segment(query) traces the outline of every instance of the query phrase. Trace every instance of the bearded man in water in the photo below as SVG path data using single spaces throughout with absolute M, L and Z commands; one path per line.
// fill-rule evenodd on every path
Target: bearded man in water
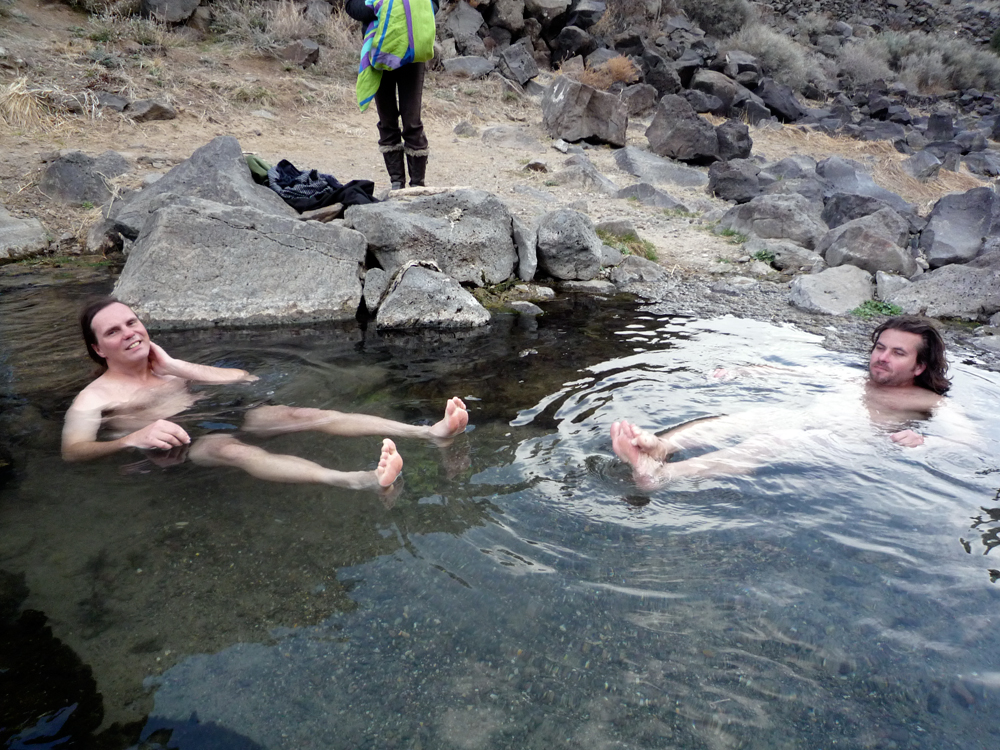
M 112 297 L 105 297 L 89 303 L 80 314 L 80 325 L 89 354 L 105 371 L 77 395 L 66 415 L 62 438 L 62 455 L 66 461 L 83 461 L 107 456 L 131 447 L 148 452 L 153 460 L 181 453 L 198 465 L 236 467 L 260 479 L 278 482 L 321 483 L 354 489 L 377 489 L 389 487 L 401 472 L 403 461 L 391 439 L 385 438 L 375 471 L 339 472 L 295 456 L 271 453 L 226 434 L 209 434 L 193 439 L 172 419 L 192 406 L 200 397 L 189 390 L 189 383 L 224 384 L 252 382 L 258 378 L 243 370 L 194 364 L 173 358 L 151 340 L 143 324 L 129 307 Z M 443 445 L 467 429 L 468 414 L 464 403 L 457 397 L 447 401 L 444 418 L 431 426 L 408 425 L 379 417 L 317 409 L 266 405 L 247 410 L 241 429 L 245 433 L 264 436 L 303 431 L 314 431 L 345 437 L 377 435 L 428 439 Z M 106 439 L 98 439 L 103 427 L 107 432 Z
M 888 435 L 894 443 L 907 447 L 922 446 L 925 438 L 911 429 L 897 429 L 907 423 L 928 418 L 943 401 L 943 396 L 950 388 L 943 338 L 928 320 L 914 316 L 899 316 L 887 320 L 873 332 L 868 369 L 862 400 L 872 424 L 896 430 Z M 657 435 L 625 421 L 615 422 L 611 428 L 612 446 L 617 456 L 632 466 L 635 481 L 642 487 L 653 488 L 677 478 L 746 473 L 788 445 L 788 434 L 762 433 L 737 445 L 681 461 L 670 462 L 671 456 L 679 450 L 708 446 L 733 433 L 733 427 L 746 428 L 735 418 L 718 417 L 696 420 Z M 715 377 L 728 377 L 728 371 L 716 370 Z

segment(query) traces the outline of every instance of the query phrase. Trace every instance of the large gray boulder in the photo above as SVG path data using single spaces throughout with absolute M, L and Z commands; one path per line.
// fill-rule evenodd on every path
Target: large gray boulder
M 153 213 L 132 248 L 114 294 L 135 309 L 149 325 L 158 328 L 194 328 L 221 325 L 249 325 L 322 320 L 350 320 L 356 315 L 361 299 L 360 273 L 365 259 L 366 241 L 360 233 L 337 226 L 277 216 L 249 207 L 233 207 L 198 199 L 183 199 Z
M 551 22 L 566 12 L 571 4 L 571 0 L 525 0 L 525 10 L 526 14 L 538 20 L 541 24 L 543 28 L 547 28 Z
M 770 264 L 779 270 L 791 273 L 818 273 L 826 269 L 827 265 L 822 256 L 787 240 L 770 239 L 766 240 L 755 237 L 749 239 L 743 246 L 744 252 L 752 256 L 762 253 L 770 253 L 775 258 Z
M 920 276 L 915 281 L 888 295 L 886 301 L 899 306 L 908 314 L 919 314 L 935 317 L 953 317 L 971 320 L 984 319 L 1000 310 L 1000 250 L 987 252 L 964 265 L 954 264 L 943 266 Z
M 783 122 L 789 123 L 798 121 L 807 115 L 807 111 L 798 100 L 793 91 L 787 86 L 780 84 L 769 78 L 764 78 L 754 92 L 771 112 Z
M 574 155 L 567 159 L 563 168 L 552 175 L 552 180 L 561 185 L 574 185 L 584 190 L 598 192 L 613 197 L 618 197 L 619 187 L 607 177 L 584 155 Z
M 626 187 L 619 190 L 615 197 L 622 199 L 632 199 L 649 206 L 671 210 L 687 212 L 688 208 L 670 195 L 645 182 L 641 182 Z
M 873 298 L 872 278 L 869 273 L 855 266 L 845 265 L 834 268 L 830 268 L 817 274 L 798 276 L 792 281 L 789 302 L 797 308 L 816 313 L 832 315 L 843 315 Z
M 895 193 L 877 185 L 862 165 L 855 161 L 839 157 L 831 157 L 816 164 L 816 171 L 832 188 L 831 192 L 845 193 L 876 198 L 885 202 L 898 212 L 903 213 L 912 212 L 913 207 Z
M 0 205 L 0 264 L 41 254 L 47 251 L 49 245 L 49 241 L 46 233 L 40 222 L 36 219 L 19 219 L 11 215 L 4 207 Z
M 709 169 L 709 192 L 721 199 L 738 203 L 746 203 L 759 195 L 761 191 L 758 177 L 760 169 L 751 161 L 746 159 L 731 159 L 733 160 L 716 162 Z
M 376 316 L 376 329 L 425 328 L 449 329 L 479 327 L 489 322 L 490 315 L 475 298 L 456 281 L 430 264 L 422 262 L 413 262 L 405 265 L 397 271 L 388 291 L 384 294 Z
M 460 42 L 472 37 L 476 37 L 480 28 L 484 23 L 484 19 L 481 13 L 466 2 L 461 0 L 454 7 L 442 25 L 445 32 Z
M 653 120 L 645 132 L 651 150 L 657 155 L 692 163 L 705 164 L 718 160 L 719 154 L 718 137 L 714 126 L 707 120 L 697 114 L 686 99 L 677 95 L 667 95 L 662 98 L 657 106 Z
M 885 207 L 874 213 L 852 220 L 830 230 L 817 244 L 816 252 L 822 255 L 830 267 L 848 264 L 854 265 L 873 274 L 879 271 L 883 271 L 909 277 L 916 273 L 918 269 L 916 262 L 906 246 L 909 236 L 909 222 L 889 207 Z
M 926 226 L 920 236 L 919 246 L 925 253 L 930 266 L 934 268 L 953 263 L 964 263 L 974 258 L 983 250 L 985 237 L 996 234 L 1000 226 L 1000 199 L 990 187 L 973 188 L 965 193 L 944 196 L 933 207 Z
M 692 78 L 689 88 L 716 97 L 720 104 L 712 113 L 721 116 L 727 116 L 737 95 L 737 89 L 734 81 L 724 74 L 704 68 L 698 70 Z
M 650 300 L 664 300 L 676 285 L 668 271 L 655 262 L 636 256 L 629 255 L 625 257 L 619 264 L 612 269 L 609 278 L 619 292 L 631 294 Z
M 734 159 L 748 159 L 752 151 L 752 139 L 750 135 L 748 126 L 740 120 L 730 119 L 715 128 L 719 146 L 719 159 L 724 161 Z
M 39 190 L 50 199 L 62 203 L 79 205 L 85 203 L 104 205 L 112 196 L 110 179 L 127 173 L 130 168 L 126 159 L 116 152 L 109 150 L 94 158 L 80 151 L 65 152 L 46 167 L 39 184 Z
M 231 206 L 245 206 L 278 216 L 295 217 L 299 215 L 273 191 L 254 182 L 237 139 L 231 136 L 220 136 L 195 151 L 189 158 L 172 169 L 154 184 L 132 194 L 125 201 L 113 204 L 110 218 L 114 220 L 117 230 L 128 239 L 136 239 L 151 213 L 185 197 L 199 198 Z
M 498 66 L 501 74 L 523 86 L 530 80 L 538 75 L 539 70 L 535 61 L 527 47 L 523 44 L 514 44 L 500 52 Z
M 602 243 L 598 237 L 591 221 L 585 214 L 568 209 L 560 209 L 544 215 L 539 221 L 536 244 L 539 269 L 557 279 L 568 280 L 591 280 L 600 272 L 602 254 Z
M 495 196 L 485 191 L 474 189 L 462 189 L 451 192 L 407 200 L 396 200 L 348 207 L 343 218 L 345 226 L 361 232 L 367 240 L 368 247 L 385 271 L 392 273 L 410 260 L 434 261 L 447 274 L 461 283 L 471 283 L 478 286 L 497 284 L 512 277 L 517 258 L 512 237 L 512 218 L 506 206 Z
M 813 249 L 828 229 L 820 218 L 821 205 L 798 194 L 784 195 L 762 195 L 744 204 L 733 207 L 720 220 L 718 227 L 765 239 L 787 239 L 807 249 Z
M 446 72 L 459 77 L 474 79 L 482 78 L 492 72 L 496 67 L 495 62 L 476 55 L 468 55 L 443 60 L 443 66 Z
M 627 146 L 614 152 L 614 156 L 617 166 L 624 171 L 637 177 L 644 182 L 656 185 L 672 185 L 678 187 L 700 188 L 708 185 L 709 179 L 702 171 L 661 157 L 634 146 Z
M 564 76 L 558 76 L 546 90 L 542 100 L 542 122 L 547 132 L 554 138 L 561 138 L 571 143 L 582 140 L 605 143 L 618 147 L 625 146 L 628 120 L 626 105 L 619 97 L 596 89 Z
M 667 282 L 671 277 L 667 270 L 655 262 L 638 256 L 628 255 L 619 264 L 612 269 L 609 278 L 617 287 L 627 287 L 632 284 L 640 282 L 646 283 L 659 282 Z
M 804 155 L 791 155 L 773 163 L 767 164 L 761 168 L 761 174 L 769 177 L 774 180 L 786 180 L 816 177 L 816 160 L 810 156 Z
M 489 25 L 505 28 L 516 35 L 524 28 L 524 17 L 525 11 L 524 0 L 494 0 L 492 11 L 489 17 Z

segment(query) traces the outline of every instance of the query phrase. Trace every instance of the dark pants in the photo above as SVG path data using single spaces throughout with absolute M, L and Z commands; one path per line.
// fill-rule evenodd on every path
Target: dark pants
M 394 151 L 403 146 L 408 154 L 425 155 L 428 148 L 428 143 L 424 130 L 421 117 L 422 95 L 425 70 L 425 63 L 410 63 L 396 70 L 383 71 L 379 88 L 374 98 L 378 114 L 379 145 L 382 152 Z M 400 117 L 403 121 L 400 130 Z

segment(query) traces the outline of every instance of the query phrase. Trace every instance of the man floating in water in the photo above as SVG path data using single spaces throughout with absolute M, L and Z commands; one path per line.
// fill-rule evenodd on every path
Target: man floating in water
M 635 483 L 649 490 L 678 478 L 743 474 L 762 464 L 765 460 L 783 455 L 792 444 L 802 444 L 804 429 L 786 429 L 802 419 L 798 412 L 780 412 L 782 429 L 761 432 L 762 415 L 755 413 L 751 419 L 736 417 L 713 417 L 690 422 L 657 435 L 625 421 L 615 422 L 611 428 L 612 446 L 618 457 L 632 466 Z M 899 316 L 887 320 L 873 332 L 867 377 L 861 399 L 871 423 L 890 430 L 889 439 L 902 446 L 915 447 L 924 444 L 924 437 L 911 429 L 898 429 L 913 421 L 927 419 L 943 401 L 942 397 L 950 388 L 944 342 L 930 321 L 914 316 Z M 711 447 L 748 430 L 757 434 L 732 447 L 717 449 L 696 457 L 675 461 L 669 460 L 676 452 L 687 449 Z M 731 373 L 717 369 L 715 377 L 726 377 Z M 849 405 L 842 405 L 842 410 L 849 411 Z
M 62 437 L 62 454 L 66 461 L 83 461 L 107 456 L 131 447 L 162 457 L 181 452 L 198 465 L 237 467 L 260 479 L 278 482 L 321 483 L 354 489 L 378 489 L 392 486 L 404 464 L 392 440 L 385 438 L 376 470 L 347 472 L 333 470 L 299 457 L 271 453 L 226 434 L 208 434 L 192 440 L 185 429 L 171 419 L 193 405 L 200 398 L 187 387 L 192 383 L 223 384 L 252 382 L 258 379 L 244 370 L 194 364 L 170 357 L 162 348 L 151 341 L 145 327 L 129 307 L 110 296 L 87 304 L 79 319 L 89 354 L 105 371 L 78 395 L 67 412 Z M 421 438 L 444 444 L 465 431 L 469 417 L 464 403 L 457 397 L 447 401 L 444 418 L 431 426 L 410 425 L 374 416 L 274 405 L 258 406 L 247 411 L 240 429 L 246 433 L 262 436 L 304 431 L 315 431 L 348 438 L 374 435 Z M 97 439 L 102 427 L 109 431 L 107 439 Z

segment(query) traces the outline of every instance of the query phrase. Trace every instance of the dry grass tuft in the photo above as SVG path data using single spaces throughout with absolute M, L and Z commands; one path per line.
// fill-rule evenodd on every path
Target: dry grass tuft
M 929 210 L 934 203 L 943 196 L 950 193 L 962 193 L 974 188 L 983 186 L 985 182 L 968 172 L 953 172 L 941 170 L 936 178 L 922 182 L 903 171 L 900 158 L 885 158 L 878 160 L 872 171 L 872 175 L 877 184 L 896 193 L 909 202 L 917 204 L 924 211 Z
M 349 16 L 341 5 L 334 9 L 319 35 L 320 40 L 328 49 L 321 57 L 321 66 L 331 73 L 356 73 L 359 63 L 362 40 L 361 25 Z
M 304 6 L 297 5 L 289 0 L 282 0 L 271 9 L 267 26 L 276 41 L 288 42 L 309 37 L 315 34 L 316 28 L 312 22 L 304 16 Z
M 588 68 L 581 72 L 568 74 L 583 84 L 602 90 L 607 90 L 615 83 L 634 83 L 639 80 L 639 70 L 631 60 L 623 56 L 619 56 L 593 68 Z
M 31 131 L 48 129 L 57 122 L 57 118 L 50 105 L 50 99 L 55 91 L 51 89 L 30 88 L 26 78 L 22 77 L 0 89 L 0 121 L 9 127 Z

